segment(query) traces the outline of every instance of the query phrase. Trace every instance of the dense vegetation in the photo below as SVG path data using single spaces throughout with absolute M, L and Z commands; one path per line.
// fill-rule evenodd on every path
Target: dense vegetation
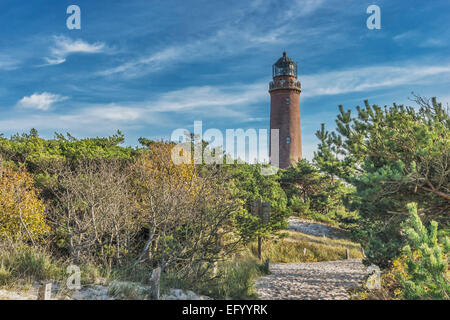
M 139 148 L 122 147 L 123 137 L 121 133 L 107 138 L 76 139 L 68 134 L 67 138 L 57 133 L 55 139 L 47 140 L 40 137 L 34 129 L 29 134 L 15 135 L 9 139 L 0 137 L 0 188 L 2 195 L 0 202 L 0 243 L 3 250 L 1 265 L 4 283 L 15 275 L 20 277 L 49 276 L 47 272 L 32 272 L 28 276 L 16 272 L 14 258 L 36 256 L 60 266 L 71 263 L 83 266 L 86 282 L 92 272 L 146 283 L 153 269 L 161 267 L 165 283 L 177 282 L 180 286 L 206 288 L 209 294 L 229 294 L 241 297 L 251 296 L 252 279 L 263 271 L 254 257 L 246 257 L 235 263 L 244 270 L 229 272 L 229 264 L 258 236 L 276 238 L 286 225 L 287 212 L 285 195 L 278 182 L 278 177 L 266 177 L 260 174 L 260 168 L 249 165 L 216 166 L 212 165 L 174 164 L 170 158 L 174 144 L 140 139 L 143 146 Z M 259 218 L 250 213 L 251 203 L 257 199 L 270 202 L 273 207 L 269 224 L 262 224 Z M 234 283 L 235 288 L 225 288 L 224 278 Z M 234 281 L 233 277 L 247 277 L 244 282 Z
M 340 106 L 340 113 L 336 119 L 337 131 L 328 133 L 323 126 L 316 134 L 321 141 L 314 160 L 320 170 L 334 176 L 355 187 L 355 191 L 350 194 L 345 202 L 346 209 L 358 211 L 357 227 L 353 229 L 354 236 L 365 248 L 367 264 L 375 264 L 384 269 L 395 267 L 393 263 L 399 264 L 399 258 L 406 249 L 408 267 L 401 276 L 397 271 L 395 278 L 400 277 L 399 291 L 404 298 L 429 298 L 448 297 L 448 243 L 450 208 L 450 116 L 448 110 L 434 99 L 430 101 L 416 96 L 417 109 L 395 104 L 391 107 L 380 108 L 376 105 L 370 106 L 366 100 L 364 108 L 357 107 L 357 115 L 353 118 L 350 110 L 346 111 Z M 414 217 L 409 220 L 408 204 Z M 429 236 L 423 224 L 431 227 Z M 411 226 L 404 230 L 406 224 Z
M 360 255 L 359 247 L 337 241 L 324 243 L 321 239 L 286 237 L 287 218 L 291 215 L 324 222 L 349 230 L 365 250 L 367 264 L 375 264 L 388 271 L 383 280 L 392 296 L 404 298 L 448 298 L 448 269 L 450 194 L 450 119 L 448 111 L 440 103 L 417 97 L 418 109 L 396 105 L 383 108 L 365 103 L 365 108 L 358 107 L 356 116 L 340 107 L 336 132 L 328 132 L 323 125 L 317 132 L 320 144 L 312 162 L 301 160 L 287 169 L 270 176 L 260 174 L 262 165 L 237 164 L 217 165 L 195 164 L 174 164 L 171 155 L 175 144 L 141 138 L 139 148 L 122 147 L 124 136 L 119 132 L 112 137 L 79 139 L 58 134 L 51 140 L 40 138 L 36 130 L 7 138 L 0 136 L 0 285 L 10 285 L 16 278 L 33 280 L 63 277 L 66 264 L 74 263 L 82 267 L 83 282 L 93 282 L 97 276 L 145 282 L 156 267 L 163 269 L 163 285 L 189 288 L 217 297 L 253 298 L 253 277 L 267 273 L 267 266 L 256 260 L 255 238 L 262 237 L 266 243 L 263 257 L 282 262 L 330 260 L 345 257 L 345 248 L 351 247 L 353 257 Z M 265 224 L 251 212 L 252 204 L 259 199 L 271 205 L 270 220 Z M 202 141 L 202 149 L 209 147 Z
M 302 159 L 297 162 L 294 166 L 291 166 L 282 173 L 280 182 L 289 200 L 289 209 L 292 215 L 298 216 L 347 228 L 351 226 L 355 221 L 356 217 L 356 213 L 345 209 L 344 202 L 346 196 L 352 191 L 352 187 L 344 184 L 342 181 L 327 173 L 322 172 L 306 160 Z

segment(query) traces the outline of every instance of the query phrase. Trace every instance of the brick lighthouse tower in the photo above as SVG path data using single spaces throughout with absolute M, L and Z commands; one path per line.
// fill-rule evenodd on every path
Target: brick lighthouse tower
M 270 118 L 270 129 L 279 129 L 279 168 L 286 168 L 291 164 L 302 158 L 301 132 L 300 123 L 300 103 L 299 101 L 301 89 L 301 85 L 297 78 L 297 64 L 288 57 L 284 51 L 283 56 L 273 65 L 272 70 L 273 81 L 269 83 L 269 92 L 271 97 Z

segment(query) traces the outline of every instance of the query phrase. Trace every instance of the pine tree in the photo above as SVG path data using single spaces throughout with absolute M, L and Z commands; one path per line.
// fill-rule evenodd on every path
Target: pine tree
M 417 214 L 417 205 L 411 202 L 408 206 L 410 217 L 406 222 L 403 230 L 407 238 L 407 245 L 402 249 L 406 257 L 406 276 L 399 277 L 404 287 L 403 295 L 408 299 L 449 299 L 450 289 L 450 284 L 447 271 L 448 265 L 447 259 L 450 246 L 450 242 L 448 237 L 444 235 L 441 239 L 441 244 L 438 240 L 438 223 L 432 220 L 428 231 Z
M 426 212 L 423 217 L 425 224 L 434 219 L 444 229 L 449 227 L 448 210 L 450 183 L 449 159 L 450 151 L 450 116 L 447 109 L 434 98 L 429 101 L 423 98 L 415 97 L 420 109 L 394 104 L 391 108 L 371 105 L 365 100 L 365 107 L 356 106 L 357 112 L 354 117 L 350 110 L 346 111 L 339 105 L 340 113 L 336 119 L 337 131 L 328 133 L 323 126 L 316 134 L 321 141 L 314 158 L 315 164 L 323 171 L 336 176 L 354 187 L 356 191 L 346 200 L 346 206 L 349 211 L 357 211 L 359 215 L 358 227 L 352 231 L 357 240 L 363 245 L 366 255 L 365 263 L 377 265 L 381 268 L 389 268 L 405 243 L 400 234 L 401 224 L 407 217 L 405 209 L 408 202 L 417 202 Z

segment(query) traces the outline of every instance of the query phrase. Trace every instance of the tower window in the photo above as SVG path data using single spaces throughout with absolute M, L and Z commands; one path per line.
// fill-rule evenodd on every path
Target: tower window
M 286 98 L 285 102 L 286 100 L 286 104 L 290 104 L 290 98 Z
M 289 144 L 291 140 L 290 137 L 287 137 L 286 139 L 286 143 Z

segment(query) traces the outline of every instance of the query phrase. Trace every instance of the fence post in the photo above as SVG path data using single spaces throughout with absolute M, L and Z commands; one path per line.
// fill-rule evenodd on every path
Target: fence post
M 150 280 L 151 290 L 151 294 L 150 292 L 151 299 L 158 300 L 159 300 L 160 296 L 160 282 L 161 268 L 159 267 L 152 271 L 152 274 Z
M 40 287 L 38 291 L 38 295 L 37 299 L 40 300 L 49 300 L 51 299 L 52 283 L 45 283 Z
M 261 225 L 265 225 L 269 223 L 270 219 L 270 203 L 268 202 L 262 202 L 262 199 L 258 199 L 252 203 L 251 209 L 252 215 L 259 217 Z M 261 262 L 262 260 L 262 237 L 258 236 L 258 258 Z
M 258 236 L 258 258 L 261 262 L 262 260 L 262 237 L 260 236 Z
M 350 259 L 350 252 L 348 248 L 346 248 L 346 259 Z
M 262 202 L 260 199 L 260 218 L 263 225 L 265 225 L 269 224 L 270 218 L 270 208 L 271 210 L 270 203 L 268 202 Z M 262 260 L 262 240 L 261 236 L 258 240 L 258 253 L 260 261 Z

